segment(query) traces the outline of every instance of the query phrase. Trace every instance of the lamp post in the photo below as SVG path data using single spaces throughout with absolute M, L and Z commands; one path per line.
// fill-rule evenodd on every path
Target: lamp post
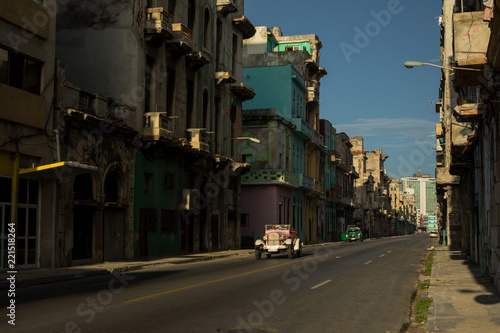
M 426 65 L 440 68 L 450 70 L 454 69 L 459 70 L 482 71 L 481 69 L 466 68 L 460 67 L 449 67 L 441 66 L 434 64 L 421 62 L 413 61 L 406 61 L 403 65 L 407 68 L 420 67 Z
M 443 107 L 444 105 L 443 123 L 447 129 L 451 129 L 452 125 L 452 100 L 455 96 L 451 96 L 453 93 L 451 81 L 451 74 L 452 70 L 459 70 L 482 71 L 481 69 L 476 69 L 456 67 L 451 66 L 452 58 L 449 56 L 445 58 L 448 66 L 441 66 L 428 63 L 413 61 L 406 61 L 403 65 L 407 68 L 419 67 L 426 65 L 446 69 L 444 72 L 444 84 Z M 444 242 L 444 245 L 451 246 L 450 231 L 449 207 L 447 211 L 445 238 L 448 242 Z M 445 136 L 445 151 L 451 152 L 451 131 L 447 130 Z M 450 158 L 448 155 L 444 163 L 445 171 L 449 174 Z M 446 50 L 444 54 L 453 54 L 453 50 Z M 452 202 L 448 199 L 448 208 Z M 451 38 L 448 34 L 445 38 L 449 39 Z M 452 45 L 449 41 L 446 45 Z

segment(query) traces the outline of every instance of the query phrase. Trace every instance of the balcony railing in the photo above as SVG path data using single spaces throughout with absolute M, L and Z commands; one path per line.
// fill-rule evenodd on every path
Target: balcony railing
M 156 112 L 144 113 L 144 117 L 143 140 L 152 140 L 156 141 L 162 139 L 168 139 L 172 138 L 172 132 L 167 129 L 168 117 L 164 113 Z
M 324 139 L 322 135 L 318 132 L 315 130 L 313 130 L 312 142 L 317 145 L 323 147 L 324 145 Z
M 187 129 L 186 130 L 187 138 L 190 142 L 191 146 L 196 149 L 209 152 L 209 133 L 207 133 L 206 129 L 202 128 L 189 128 Z
M 146 19 L 144 31 L 146 40 L 151 42 L 158 46 L 162 44 L 165 40 L 170 39 L 174 37 L 172 30 L 172 22 L 173 18 L 172 15 L 165 11 L 163 7 L 156 7 L 152 8 L 146 8 Z
M 302 118 L 298 117 L 294 118 L 292 118 L 292 124 L 296 125 L 295 131 L 304 139 L 309 140 L 312 138 L 312 134 L 313 130 L 311 126 L 305 122 Z
M 295 187 L 299 186 L 299 175 L 296 174 L 289 171 L 276 169 L 264 169 L 262 170 L 253 170 L 245 174 L 242 178 L 242 183 L 276 183 L 290 186 Z
M 173 39 L 166 42 L 167 47 L 173 51 L 183 54 L 192 53 L 194 46 L 192 38 L 192 31 L 181 23 L 173 23 L 172 25 Z
M 304 174 L 299 174 L 299 187 L 310 190 L 314 189 L 314 178 L 311 177 Z

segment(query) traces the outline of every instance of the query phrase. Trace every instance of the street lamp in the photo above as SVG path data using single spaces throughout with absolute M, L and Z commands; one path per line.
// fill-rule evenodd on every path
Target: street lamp
M 452 69 L 462 70 L 479 71 L 483 71 L 480 69 L 467 68 L 459 67 L 449 67 L 441 66 L 429 63 L 420 62 L 414 61 L 406 61 L 404 64 L 405 67 L 408 68 L 418 67 L 422 66 L 427 65 L 440 68 L 451 70 Z
M 251 137 L 238 137 L 233 139 L 238 140 L 247 140 L 251 141 L 255 143 L 260 143 L 261 141 L 259 139 Z

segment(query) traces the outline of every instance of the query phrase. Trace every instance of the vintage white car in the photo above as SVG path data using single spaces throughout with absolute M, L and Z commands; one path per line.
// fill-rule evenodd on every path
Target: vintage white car
M 290 260 L 296 253 L 297 257 L 301 256 L 303 244 L 298 236 L 298 232 L 292 230 L 291 225 L 285 225 L 265 225 L 265 234 L 262 240 L 259 239 L 255 241 L 255 255 L 257 260 L 261 259 L 261 255 L 264 251 L 269 259 L 272 254 L 276 254 L 287 253 Z

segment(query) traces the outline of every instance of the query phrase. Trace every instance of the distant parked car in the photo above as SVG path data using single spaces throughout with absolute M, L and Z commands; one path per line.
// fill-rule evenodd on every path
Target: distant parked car
M 431 231 L 429 234 L 430 237 L 433 238 L 438 238 L 439 236 L 438 232 L 434 231 Z
M 363 236 L 361 231 L 360 228 L 356 227 L 355 227 L 348 229 L 348 233 L 346 241 L 350 241 L 349 242 L 358 240 L 363 241 Z
M 273 254 L 287 253 L 290 260 L 295 254 L 300 258 L 303 244 L 298 236 L 298 232 L 292 230 L 291 225 L 265 225 L 265 234 L 262 240 L 259 239 L 255 241 L 255 256 L 258 261 L 264 251 L 269 259 Z

